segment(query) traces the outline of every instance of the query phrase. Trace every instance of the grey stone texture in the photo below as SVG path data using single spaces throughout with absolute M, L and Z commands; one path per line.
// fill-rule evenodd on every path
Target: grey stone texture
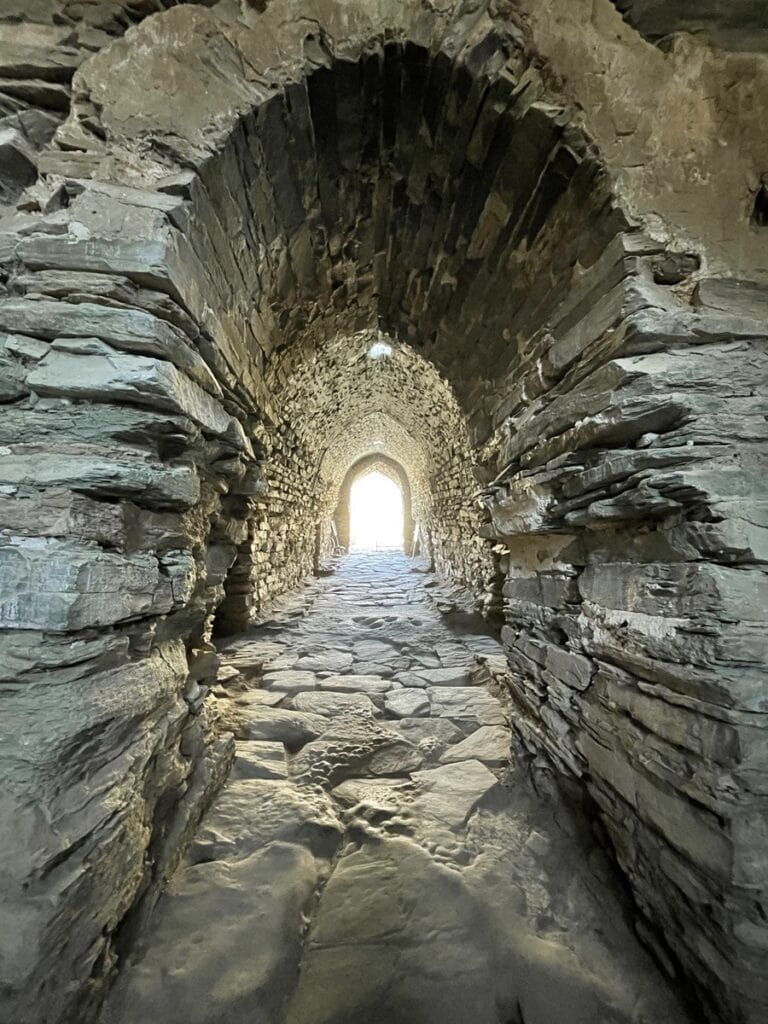
M 21 1024 L 92 1020 L 119 957 L 134 946 L 233 760 L 233 742 L 269 745 L 238 755 L 234 819 L 245 816 L 248 792 L 289 792 L 273 745 L 305 758 L 307 778 L 328 785 L 363 765 L 378 781 L 414 770 L 454 776 L 447 748 L 510 722 L 527 751 L 588 791 L 635 898 L 638 931 L 699 995 L 707 1020 L 762 1024 L 768 1014 L 766 664 L 768 274 L 760 203 L 768 170 L 768 56 L 757 3 L 555 0 L 504 4 L 325 2 L 101 3 L 7 0 L 0 11 L 0 651 L 2 685 L 0 1018 Z M 427 645 L 411 591 L 345 577 L 332 598 L 355 641 L 338 661 L 321 660 L 343 642 L 332 622 L 311 620 L 294 650 L 268 647 L 308 611 L 294 587 L 323 568 L 332 550 L 332 524 L 349 471 L 382 452 L 406 474 L 422 555 L 450 586 L 434 587 L 435 605 L 464 633 L 474 612 L 501 628 L 503 647 L 474 639 L 483 670 L 462 683 L 464 664 Z M 298 894 L 284 925 L 286 951 L 296 949 L 295 913 L 319 883 L 334 850 L 293 849 L 282 870 L 254 839 L 254 863 L 238 866 L 253 914 L 273 869 L 276 891 Z M 222 639 L 257 622 L 264 633 L 233 667 L 239 693 L 267 671 L 270 698 L 218 704 Z M 407 862 L 407 877 L 446 893 L 444 877 L 391 839 L 385 869 L 359 850 L 360 876 L 375 879 Z M 358 758 L 342 757 L 344 737 L 322 737 L 342 704 L 356 708 Z M 210 906 L 232 899 L 221 862 L 194 866 Z M 318 941 L 310 968 L 320 980 L 334 976 L 334 918 Z M 554 1013 L 541 983 L 516 1010 L 528 1021 Z M 210 971 L 221 969 L 245 922 L 238 920 Z M 591 1021 L 605 1004 L 590 992 L 579 1005 Z M 359 885 L 354 862 L 338 874 L 342 891 Z M 380 336 L 393 345 L 387 359 L 367 355 Z M 310 1024 L 305 990 L 289 1011 Z M 185 930 L 183 898 L 167 941 Z M 169 988 L 166 1019 L 184 1005 Z M 359 1005 L 376 1005 L 375 979 Z
M 768 27 L 765 8 L 761 0 L 681 0 L 671 3 L 660 0 L 612 0 L 627 20 L 650 40 L 664 40 L 672 34 L 687 32 L 702 34 L 725 48 L 748 51 L 758 49 L 764 51 L 768 45 Z
M 328 709 L 325 732 L 294 753 L 277 744 L 238 740 L 233 772 L 203 820 L 158 905 L 140 946 L 124 961 L 100 1019 L 106 1024 L 137 1024 L 160 1018 L 171 1024 L 265 1021 L 304 1024 L 361 1020 L 387 1024 L 451 1024 L 520 1019 L 536 1024 L 658 1020 L 678 1024 L 688 1020 L 671 989 L 622 918 L 624 909 L 604 852 L 596 846 L 585 817 L 564 801 L 543 772 L 537 779 L 510 765 L 513 734 L 508 726 L 490 727 L 504 734 L 505 752 L 493 769 L 461 754 L 463 730 L 453 729 L 454 763 L 437 765 L 434 751 L 397 738 L 394 725 L 368 704 L 353 710 L 349 703 Z M 392 638 L 388 657 L 416 666 L 429 656 L 444 667 L 473 660 L 469 644 L 485 635 L 468 633 L 458 640 L 402 554 L 348 558 L 333 574 L 302 590 L 303 615 L 275 614 L 269 633 L 289 651 L 301 649 L 322 632 L 337 650 L 368 635 Z M 262 626 L 227 646 L 226 663 L 243 667 L 251 651 L 256 658 Z M 266 691 L 257 669 L 246 690 L 221 688 L 219 709 Z M 400 611 L 376 627 L 356 620 L 359 602 Z M 311 693 L 283 697 L 295 705 L 307 699 L 366 696 Z M 484 692 L 488 677 L 477 675 L 475 689 Z M 425 718 L 437 726 L 451 725 L 447 718 Z

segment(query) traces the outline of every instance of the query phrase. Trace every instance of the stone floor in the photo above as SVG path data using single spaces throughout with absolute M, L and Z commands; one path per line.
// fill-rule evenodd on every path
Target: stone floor
M 499 645 L 464 614 L 449 615 L 439 584 L 400 555 L 349 555 L 335 572 L 282 601 L 273 619 L 227 645 L 218 693 L 223 719 L 237 739 L 233 771 L 155 912 L 141 957 L 125 964 L 104 1015 L 106 1024 L 577 1024 L 681 1024 L 688 1020 L 668 983 L 633 934 L 615 875 L 579 813 L 565 804 L 543 772 L 533 776 L 512 754 L 506 707 L 494 693 L 494 680 L 504 663 Z

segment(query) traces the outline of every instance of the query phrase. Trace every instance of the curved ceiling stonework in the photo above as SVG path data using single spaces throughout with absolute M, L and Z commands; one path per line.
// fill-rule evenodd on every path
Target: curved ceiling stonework
M 228 766 L 229 745 L 216 731 L 214 616 L 241 627 L 319 565 L 332 507 L 349 467 L 379 447 L 407 471 L 436 566 L 503 626 L 509 694 L 521 743 L 589 793 L 635 894 L 639 927 L 697 989 L 709 1020 L 765 1021 L 765 674 L 766 534 L 767 247 L 753 204 L 768 165 L 764 115 L 768 61 L 761 53 L 725 53 L 686 33 L 662 51 L 625 23 L 610 0 L 521 0 L 509 3 L 234 2 L 194 5 L 36 3 L 0 19 L 0 43 L 18 29 L 27 42 L 0 82 L 13 162 L 0 221 L 0 581 L 2 680 L 12 726 L 0 796 L 15 842 L 4 861 L 11 909 L 30 931 L 0 990 L 17 1024 L 55 1024 L 92 1015 L 116 959 L 130 947 Z M 380 360 L 368 356 L 379 331 L 393 350 Z
M 720 45 L 738 50 L 764 50 L 768 44 L 768 22 L 764 0 L 614 0 L 617 7 L 631 24 L 647 38 L 656 41 L 680 32 L 702 33 Z
M 58 134 L 60 144 L 71 145 L 71 135 L 94 123 L 89 104 L 97 106 L 115 159 L 114 172 L 136 178 L 120 161 L 126 130 L 136 134 L 142 152 L 167 154 L 164 179 L 174 164 L 193 162 L 200 167 L 185 214 L 189 264 L 211 276 L 203 290 L 196 272 L 193 292 L 179 284 L 184 300 L 207 321 L 232 378 L 249 362 L 255 378 L 269 377 L 272 355 L 297 344 L 310 348 L 322 339 L 378 326 L 423 352 L 475 410 L 488 367 L 512 369 L 523 337 L 565 293 L 576 265 L 588 266 L 624 221 L 612 213 L 607 187 L 588 145 L 562 109 L 544 103 L 542 87 L 514 77 L 520 58 L 491 33 L 457 61 L 444 52 L 406 41 L 359 38 L 357 59 L 330 56 L 328 40 L 310 34 L 299 41 L 308 76 L 284 82 L 296 69 L 288 62 L 281 89 L 266 95 L 246 79 L 240 85 L 257 106 L 237 119 L 215 155 L 207 125 L 173 122 L 173 138 L 164 108 L 146 122 L 146 97 L 131 99 L 128 109 L 110 110 L 113 76 L 129 59 L 141 77 L 147 43 L 161 49 L 164 63 L 188 35 L 207 40 L 205 65 L 222 75 L 236 57 L 235 42 L 204 11 L 171 12 L 162 18 L 167 37 L 153 39 L 154 21 L 139 29 L 124 55 L 114 54 L 106 80 L 83 73 L 81 88 L 90 98 L 75 104 L 76 117 Z M 174 190 L 160 178 L 157 188 Z M 230 338 L 236 320 L 238 339 Z
M 523 70 L 526 93 L 567 111 L 569 121 L 587 132 L 599 148 L 624 207 L 664 242 L 674 237 L 706 255 L 712 269 L 766 275 L 760 238 L 741 232 L 768 161 L 768 146 L 761 131 L 763 94 L 767 75 L 763 54 L 728 54 L 684 33 L 671 53 L 662 53 L 625 24 L 611 0 L 573 0 L 566 4 L 521 0 L 513 6 L 455 4 L 451 9 L 411 2 L 400 3 L 390 23 L 366 3 L 324 4 L 316 14 L 305 4 L 298 20 L 289 0 L 272 0 L 262 11 L 236 0 L 223 0 L 211 8 L 186 6 L 153 16 L 101 50 L 75 76 L 75 103 L 67 125 L 59 134 L 61 151 L 45 153 L 45 170 L 77 177 L 94 174 L 103 179 L 144 186 L 182 168 L 197 167 L 219 148 L 236 120 L 292 81 L 299 82 L 307 67 L 326 67 L 333 58 L 355 62 L 364 51 L 389 39 L 408 39 L 434 53 L 440 49 L 451 58 L 481 58 L 491 38 L 502 41 L 513 77 Z M 94 17 L 90 8 L 46 0 L 40 5 L 55 22 Z M 55 43 L 41 34 L 38 53 Z M 708 181 L 724 182 L 713 197 Z M 746 2 L 727 5 L 729 12 L 745 8 Z M 681 3 L 669 3 L 664 9 L 679 13 Z M 65 108 L 71 92 L 63 85 Z M 112 37 L 101 35 L 93 48 Z
M 278 361 L 278 372 L 271 390 L 282 397 L 281 409 L 310 453 L 310 464 L 318 467 L 320 501 L 334 502 L 342 479 L 352 462 L 378 448 L 405 466 L 423 508 L 428 507 L 431 481 L 451 449 L 457 461 L 471 469 L 471 457 L 465 422 L 449 385 L 430 364 L 410 347 L 392 342 L 380 333 L 366 331 L 321 345 L 302 361 Z M 388 340 L 390 351 L 379 356 L 372 347 Z

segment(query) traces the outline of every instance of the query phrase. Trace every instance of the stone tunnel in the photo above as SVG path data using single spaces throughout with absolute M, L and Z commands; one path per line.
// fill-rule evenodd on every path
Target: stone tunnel
M 768 1017 L 768 648 L 768 400 L 768 12 L 761 0 L 216 0 L 1 0 L 0 5 L 0 682 L 0 1024 L 682 1024 L 763 1024 Z M 350 490 L 376 470 L 402 494 L 401 550 L 350 554 Z

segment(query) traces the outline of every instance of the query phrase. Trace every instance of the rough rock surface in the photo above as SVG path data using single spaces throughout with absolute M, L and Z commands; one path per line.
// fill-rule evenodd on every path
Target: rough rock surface
M 526 748 L 588 791 L 634 894 L 646 940 L 698 991 L 707 1019 L 762 1024 L 768 1016 L 766 667 L 768 227 L 768 72 L 763 5 L 747 0 L 520 0 L 500 2 L 230 0 L 177 4 L 170 0 L 5 0 L 0 7 L 0 766 L 0 1015 L 17 1024 L 88 1020 L 116 956 L 131 947 L 231 762 L 227 723 L 248 743 L 318 743 L 308 774 L 328 781 L 321 740 L 330 716 L 283 706 L 275 693 L 349 695 L 364 676 L 375 723 L 390 706 L 386 735 L 361 724 L 359 758 L 386 789 L 395 770 L 428 770 L 474 730 L 500 727 L 478 684 L 511 696 L 514 726 Z M 291 588 L 324 566 L 344 532 L 347 486 L 373 464 L 409 484 L 404 535 L 454 587 L 430 590 L 461 632 L 473 608 L 503 627 L 504 652 L 481 647 L 484 676 L 461 683 L 462 658 L 436 648 L 405 658 L 388 630 L 417 628 L 393 591 L 353 617 L 354 645 L 318 671 L 303 667 L 339 648 L 337 632 L 307 637 L 286 655 L 273 647 L 287 623 L 300 627 L 308 608 Z M 275 621 L 231 656 L 230 677 L 220 677 L 215 642 L 274 608 Z M 234 702 L 220 722 L 219 692 L 244 693 L 269 671 L 271 697 Z M 254 782 L 273 770 L 265 749 L 251 760 Z
M 622 920 L 623 908 L 603 854 L 590 840 L 588 825 L 551 789 L 538 795 L 526 770 L 510 765 L 513 735 L 508 726 L 485 727 L 506 739 L 506 759 L 493 770 L 469 758 L 447 765 L 414 769 L 406 762 L 390 779 L 377 777 L 364 747 L 366 737 L 385 737 L 396 721 L 379 712 L 341 707 L 320 739 L 283 754 L 287 776 L 279 781 L 244 775 L 237 765 L 253 763 L 253 743 L 238 741 L 234 772 L 200 826 L 187 855 L 158 904 L 140 950 L 123 966 L 102 1018 L 105 1024 L 220 1024 L 340 1024 L 360 1019 L 373 1024 L 496 1024 L 498 1020 L 543 1024 L 638 1024 L 648 1021 L 682 1024 L 688 1019 L 657 969 Z M 456 639 L 402 555 L 348 558 L 335 576 L 304 591 L 307 614 L 268 633 L 287 653 L 321 640 L 352 652 L 357 642 L 387 640 L 390 658 L 404 657 L 414 667 L 426 656 L 450 666 L 453 654 L 468 664 L 493 644 L 483 634 Z M 358 622 L 385 605 L 392 596 L 401 610 L 393 620 L 373 626 Z M 253 645 L 252 635 L 232 642 L 223 657 L 242 667 L 241 651 Z M 314 764 L 321 744 L 326 777 L 307 775 L 307 761 Z M 341 782 L 336 770 L 353 762 L 357 774 Z M 284 696 L 285 705 L 324 695 L 305 693 Z
M 628 21 L 647 37 L 654 40 L 664 39 L 674 33 L 689 32 L 701 33 L 728 48 L 743 50 L 765 50 L 768 45 L 768 26 L 764 4 L 759 0 L 679 0 L 673 4 L 665 0 L 612 0 Z

